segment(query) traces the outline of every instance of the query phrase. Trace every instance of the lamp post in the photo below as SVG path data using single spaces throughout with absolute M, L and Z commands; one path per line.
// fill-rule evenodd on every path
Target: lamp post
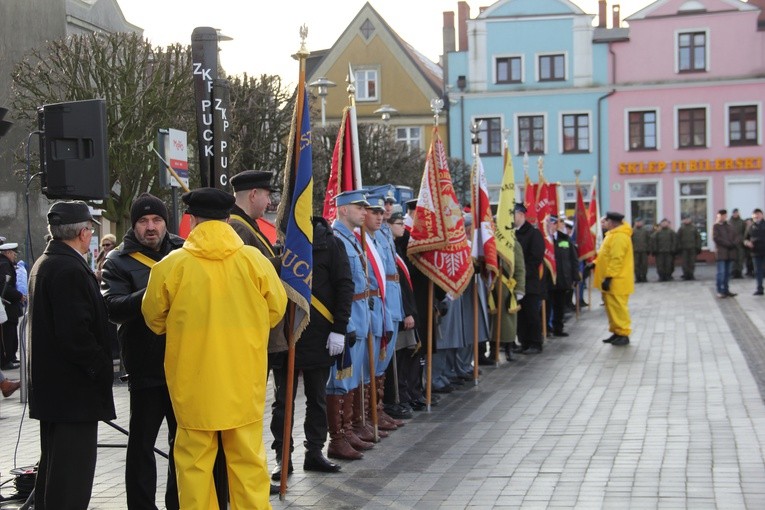
M 391 115 L 397 114 L 398 110 L 394 108 L 387 104 L 385 104 L 378 109 L 372 112 L 381 116 L 381 120 L 387 123 L 390 119 Z
M 317 93 L 321 99 L 321 117 L 322 127 L 325 127 L 326 121 L 325 113 L 326 103 L 326 97 L 328 94 L 328 88 L 337 86 L 336 84 L 325 77 L 321 77 L 308 85 L 309 87 L 317 89 Z

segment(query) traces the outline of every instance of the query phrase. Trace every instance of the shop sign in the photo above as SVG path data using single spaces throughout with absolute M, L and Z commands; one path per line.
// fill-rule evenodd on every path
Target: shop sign
M 654 161 L 626 162 L 618 164 L 619 174 L 624 175 L 647 174 L 678 173 L 720 172 L 735 171 L 745 171 L 762 170 L 763 157 L 743 157 L 741 158 L 729 158 L 686 160 Z

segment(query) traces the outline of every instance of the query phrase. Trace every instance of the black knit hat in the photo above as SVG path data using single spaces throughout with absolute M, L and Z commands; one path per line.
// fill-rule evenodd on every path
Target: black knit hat
M 167 224 L 168 220 L 168 211 L 166 206 L 162 200 L 148 193 L 143 193 L 136 198 L 131 207 L 130 215 L 132 228 L 142 216 L 149 215 L 157 215 L 163 218 Z

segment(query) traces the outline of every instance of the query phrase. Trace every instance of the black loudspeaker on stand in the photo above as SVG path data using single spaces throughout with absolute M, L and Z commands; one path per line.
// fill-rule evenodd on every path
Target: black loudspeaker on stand
M 50 199 L 70 199 L 99 200 L 107 198 L 109 182 L 106 119 L 106 102 L 101 99 L 43 105 L 38 111 L 38 124 L 42 134 L 40 138 L 40 153 L 42 173 L 42 193 Z

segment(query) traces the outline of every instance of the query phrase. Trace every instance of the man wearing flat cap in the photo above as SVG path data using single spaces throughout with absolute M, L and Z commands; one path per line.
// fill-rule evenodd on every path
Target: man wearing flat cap
M 720 209 L 717 214 L 716 221 L 713 227 L 713 239 L 716 251 L 716 289 L 718 298 L 736 297 L 736 293 L 730 292 L 729 285 L 732 266 L 738 256 L 737 247 L 741 240 L 733 226 L 728 221 L 726 209 Z
M 655 257 L 656 263 L 656 269 L 659 277 L 659 281 L 664 282 L 669 281 L 673 279 L 674 263 L 675 254 L 677 250 L 677 238 L 676 234 L 670 227 L 669 219 L 665 218 L 660 221 L 659 228 L 651 234 L 649 246 L 651 251 Z
M 0 286 L 3 302 L 7 316 L 7 321 L 2 324 L 1 364 L 3 369 L 8 370 L 18 367 L 19 362 L 15 355 L 18 349 L 18 319 L 23 313 L 24 295 L 17 288 L 16 262 L 18 253 L 18 243 L 3 242 L 0 246 Z
M 629 344 L 629 336 L 631 332 L 631 322 L 628 306 L 629 295 L 634 292 L 634 262 L 631 237 L 632 229 L 628 224 L 623 222 L 624 215 L 617 212 L 607 212 L 604 221 L 607 233 L 597 255 L 594 277 L 594 286 L 601 289 L 609 324 L 609 330 L 613 334 L 608 338 L 603 340 L 604 343 L 610 343 L 615 346 L 623 346 Z
M 543 261 L 545 250 L 544 238 L 539 230 L 526 221 L 526 207 L 521 203 L 516 203 L 514 210 L 514 222 L 516 229 L 516 238 L 522 249 L 525 269 L 525 294 L 518 296 L 518 302 L 521 308 L 518 313 L 517 326 L 517 334 L 520 345 L 512 351 L 524 354 L 537 354 L 542 352 L 542 328 L 540 304 L 543 291 L 543 283 L 540 277 L 539 268 Z
M 175 463 L 181 509 L 215 508 L 217 499 L 213 486 L 213 469 L 220 437 L 225 451 L 232 508 L 267 508 L 270 487 L 262 432 L 267 373 L 267 342 L 269 330 L 282 319 L 287 302 L 286 293 L 272 263 L 255 248 L 244 243 L 227 221 L 235 200 L 230 194 L 214 188 L 200 188 L 184 194 L 182 198 L 191 217 L 191 231 L 181 249 L 173 251 L 152 268 L 142 304 L 142 312 L 149 328 L 157 335 L 166 334 L 165 369 L 170 396 L 178 424 L 175 445 Z
M 156 335 L 148 328 L 141 312 L 141 303 L 148 281 L 151 268 L 167 254 L 183 245 L 184 239 L 167 232 L 168 209 L 162 200 L 148 193 L 143 193 L 134 200 L 130 210 L 131 228 L 126 232 L 120 245 L 109 252 L 103 265 L 101 287 L 109 312 L 110 320 L 117 325 L 123 363 L 129 376 L 130 404 L 130 421 L 125 468 L 125 485 L 128 508 L 155 508 L 157 477 L 157 467 L 153 449 L 163 421 L 167 423 L 169 453 L 168 472 L 165 496 L 165 509 L 172 510 L 179 508 L 173 453 L 176 428 L 176 421 L 169 395 L 164 369 L 165 335 Z
M 701 252 L 702 243 L 701 236 L 697 228 L 692 222 L 690 214 L 686 213 L 682 213 L 681 218 L 681 225 L 677 232 L 677 248 L 680 253 L 682 262 L 682 280 L 695 280 L 694 274 L 696 258 Z
M 96 222 L 83 201 L 53 203 L 47 215 L 50 240 L 42 256 L 37 259 L 30 272 L 29 289 L 29 322 L 30 356 L 29 391 L 30 417 L 40 420 L 41 455 L 35 486 L 35 509 L 87 508 L 90 500 L 96 463 L 98 421 L 115 419 L 112 386 L 114 373 L 111 352 L 112 341 L 106 304 L 99 290 L 98 282 L 86 259 Z

